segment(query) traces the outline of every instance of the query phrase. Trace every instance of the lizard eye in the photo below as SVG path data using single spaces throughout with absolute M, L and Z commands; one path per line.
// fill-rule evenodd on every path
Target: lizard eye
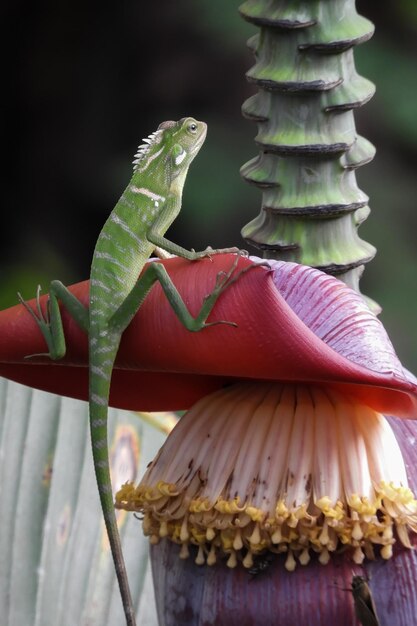
M 197 127 L 198 128 L 196 123 L 193 122 L 188 125 L 188 130 L 193 133 L 195 133 L 197 131 Z

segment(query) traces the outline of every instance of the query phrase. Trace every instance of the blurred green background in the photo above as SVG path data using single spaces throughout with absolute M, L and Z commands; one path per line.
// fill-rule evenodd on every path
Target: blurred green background
M 241 181 L 238 168 L 257 153 L 253 140 L 257 128 L 240 116 L 241 103 L 254 92 L 243 76 L 254 61 L 244 42 L 257 30 L 239 18 L 237 0 L 163 0 L 159 2 L 122 0 L 116 3 L 43 1 L 9 3 L 5 22 L 9 34 L 7 64 L 4 73 L 4 113 L 3 218 L 0 233 L 0 309 L 15 303 L 17 288 L 27 297 L 32 297 L 39 282 L 46 289 L 51 278 L 59 278 L 68 284 L 88 277 L 91 254 L 100 228 L 130 179 L 132 158 L 138 144 L 164 120 L 191 115 L 209 122 L 209 136 L 188 177 L 181 216 L 171 229 L 168 237 L 186 247 L 243 245 L 239 229 L 260 211 L 260 192 Z M 376 24 L 374 39 L 355 50 L 358 70 L 377 84 L 377 96 L 356 114 L 358 132 L 377 145 L 377 156 L 371 164 L 358 170 L 359 185 L 370 197 L 371 215 L 361 229 L 361 236 L 379 248 L 377 258 L 366 267 L 361 289 L 383 306 L 382 319 L 404 364 L 417 373 L 417 199 L 417 0 L 357 0 L 358 10 Z

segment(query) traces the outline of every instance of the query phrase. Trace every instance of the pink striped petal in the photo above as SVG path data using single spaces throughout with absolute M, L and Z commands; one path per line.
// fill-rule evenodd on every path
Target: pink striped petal
M 275 262 L 270 263 L 274 270 L 274 283 L 286 302 L 310 330 L 325 343 L 347 359 L 374 371 L 404 378 L 405 373 L 382 324 L 370 310 L 361 296 L 349 289 L 339 280 L 313 268 L 293 263 Z

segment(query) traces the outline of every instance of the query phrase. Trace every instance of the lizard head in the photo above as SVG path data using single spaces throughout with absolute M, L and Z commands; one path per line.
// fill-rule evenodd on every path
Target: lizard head
M 187 171 L 189 166 L 204 142 L 207 132 L 207 125 L 203 122 L 190 117 L 185 117 L 176 122 L 172 121 L 166 121 L 161 123 L 156 131 L 143 140 L 145 143 L 139 146 L 134 162 L 134 172 L 141 172 L 147 169 L 152 162 L 164 161 L 167 165 L 172 179 L 176 178 L 179 174 Z
M 161 124 L 158 129 L 163 131 L 164 135 L 163 140 L 167 148 L 167 153 L 170 157 L 172 171 L 178 170 L 180 171 L 187 170 L 189 165 L 196 155 L 204 142 L 207 132 L 207 126 L 204 122 L 198 121 L 191 117 L 181 118 L 178 122 L 167 121 Z

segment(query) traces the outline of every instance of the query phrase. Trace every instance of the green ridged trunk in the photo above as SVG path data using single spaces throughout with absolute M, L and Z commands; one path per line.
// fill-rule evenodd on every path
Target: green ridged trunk
M 369 214 L 368 197 L 357 187 L 355 169 L 373 159 L 375 150 L 371 143 L 356 133 L 354 110 L 369 100 L 374 92 L 374 84 L 356 73 L 352 47 L 369 39 L 373 33 L 372 23 L 357 14 L 354 0 L 247 0 L 240 8 L 241 16 L 261 28 L 248 42 L 257 62 L 247 73 L 248 80 L 258 87 L 258 92 L 245 102 L 242 109 L 245 117 L 258 123 L 258 133 L 255 138 L 260 154 L 240 168 L 243 178 L 263 191 L 261 213 L 241 230 L 246 241 L 264 252 L 266 257 L 307 264 L 335 275 L 359 292 L 359 280 L 364 264 L 373 258 L 376 249 L 358 236 L 358 227 Z

